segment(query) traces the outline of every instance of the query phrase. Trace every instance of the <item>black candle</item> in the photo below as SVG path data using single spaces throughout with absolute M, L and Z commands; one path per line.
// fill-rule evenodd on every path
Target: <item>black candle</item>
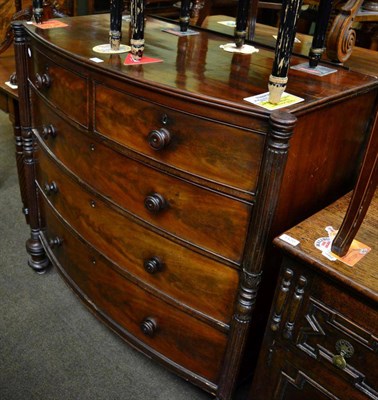
M 182 32 L 186 32 L 189 24 L 190 18 L 189 14 L 190 4 L 190 0 L 181 0 L 180 16 L 179 20 L 181 33 Z
M 144 0 L 131 0 L 131 24 L 132 30 L 131 47 L 131 51 L 132 57 L 134 61 L 138 61 L 142 58 L 144 50 Z
M 42 23 L 43 11 L 43 6 L 42 1 L 44 0 L 33 0 L 33 13 L 36 23 Z
M 269 83 L 268 85 L 270 94 L 269 101 L 274 104 L 279 103 L 282 94 L 286 87 L 289 65 L 296 32 L 296 25 L 298 17 L 302 4 L 302 0 L 284 0 L 282 4 L 280 24 L 275 51 L 275 56 L 272 69 L 272 73 L 269 78 Z
M 122 19 L 123 4 L 123 0 L 111 0 L 110 5 L 110 34 L 109 32 L 110 40 L 110 45 L 112 50 L 119 50 L 121 37 Z
M 235 38 L 235 43 L 238 48 L 242 47 L 244 43 L 246 36 L 246 30 L 247 26 L 248 14 L 250 0 L 238 0 L 237 15 L 236 19 Z

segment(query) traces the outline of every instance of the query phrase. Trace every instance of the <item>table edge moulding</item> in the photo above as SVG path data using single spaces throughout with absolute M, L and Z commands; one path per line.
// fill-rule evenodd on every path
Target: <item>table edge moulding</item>
M 16 66 L 19 89 L 20 119 L 27 211 L 31 234 L 27 244 L 30 267 L 38 273 L 45 273 L 51 260 L 65 280 L 97 317 L 132 345 L 221 400 L 230 400 L 244 359 L 254 357 L 261 337 L 277 273 L 277 260 L 271 245 L 274 235 L 345 193 L 353 184 L 372 125 L 372 116 L 377 110 L 378 79 L 337 67 L 335 73 L 321 79 L 292 71 L 288 86 L 290 93 L 303 97 L 303 101 L 288 108 L 271 112 L 242 99 L 266 91 L 275 52 L 266 49 L 246 58 L 220 51 L 222 36 L 204 31 L 183 41 L 161 30 L 176 26 L 153 18 L 146 18 L 146 53 L 152 57 L 161 57 L 164 62 L 147 65 L 125 66 L 121 57 L 101 56 L 106 60 L 99 64 L 91 60 L 94 46 L 108 37 L 107 16 L 96 15 L 61 19 L 69 28 L 45 30 L 22 22 L 13 23 Z M 227 294 L 234 310 L 225 322 L 217 323 L 215 318 L 154 287 L 127 267 L 120 265 L 115 242 L 102 240 L 112 234 L 111 230 L 96 233 L 96 215 L 117 215 L 149 233 L 206 261 L 208 267 L 216 265 L 238 276 L 238 288 Z M 198 360 L 203 348 L 193 336 L 193 356 L 171 344 L 169 349 L 158 341 L 166 334 L 150 316 L 141 323 L 142 336 L 127 328 L 139 317 L 130 312 L 126 323 L 118 304 L 125 295 L 120 288 L 126 285 L 141 293 L 141 298 L 155 296 L 173 312 L 160 318 L 171 318 L 169 324 L 178 323 L 177 313 L 184 315 L 183 322 L 197 326 L 202 336 L 211 344 L 218 363 L 207 376 Z M 213 222 L 211 204 L 207 206 L 208 221 L 189 221 L 183 213 L 192 212 L 190 208 L 179 210 L 177 220 L 166 224 L 178 205 L 185 204 L 185 195 L 196 199 L 193 209 L 202 211 L 201 199 L 218 199 L 213 208 L 232 203 L 236 211 L 226 206 L 227 216 L 222 228 L 229 238 L 218 248 L 211 245 L 215 232 L 206 235 L 206 222 L 221 225 L 223 215 Z M 116 300 L 99 296 L 91 299 L 91 293 L 112 288 L 106 278 L 88 287 L 91 276 L 83 265 L 84 254 L 71 262 L 64 261 L 65 249 L 75 240 L 77 248 L 87 249 L 99 261 L 93 267 L 93 276 L 99 277 L 102 266 L 120 281 Z M 165 154 L 141 150 L 139 138 L 157 115 L 169 115 L 160 121 L 165 129 L 176 131 Z M 145 182 L 157 174 L 162 178 L 154 183 L 175 182 L 177 194 L 164 203 L 154 191 L 140 208 L 134 199 Z M 95 163 L 88 164 L 101 154 L 114 154 L 114 166 L 121 157 L 130 168 L 112 177 L 107 175 L 112 163 L 99 169 Z M 238 165 L 235 175 L 244 174 L 248 182 L 247 187 L 224 180 L 227 146 L 235 146 L 240 153 L 229 155 L 231 166 Z M 186 165 L 187 160 L 169 158 L 173 151 L 185 151 L 185 140 L 196 140 L 198 165 Z M 89 222 L 84 229 L 80 216 L 72 217 L 88 196 L 92 199 L 82 218 L 91 212 L 93 228 Z M 130 102 L 116 109 L 121 122 L 114 117 L 112 98 L 106 95 L 106 91 Z M 65 229 L 65 240 L 49 237 L 55 228 L 54 217 Z M 79 145 L 91 142 L 79 156 L 67 158 L 66 154 L 75 154 L 76 149 L 64 142 L 71 140 Z M 123 175 L 131 176 L 134 167 L 138 171 L 149 171 L 147 176 L 125 183 Z M 143 104 L 145 115 L 127 115 L 136 104 Z M 67 105 L 61 91 L 80 103 Z M 339 118 L 345 110 L 352 115 L 347 124 Z M 184 42 L 191 50 L 191 58 L 178 46 Z M 216 291 L 210 284 L 215 303 L 224 294 Z M 244 140 L 249 150 L 243 149 L 233 136 Z M 302 63 L 305 58 L 293 57 L 293 64 Z M 83 197 L 74 199 L 70 187 Z M 56 121 L 57 131 L 51 126 L 50 115 Z M 168 344 L 181 339 L 171 334 Z M 231 237 L 236 228 L 240 229 L 240 237 Z M 263 269 L 266 279 L 259 292 Z M 148 208 L 158 208 L 158 214 L 150 213 Z M 223 142 L 213 142 L 215 133 Z M 250 162 L 252 152 L 259 159 Z M 51 176 L 55 179 L 45 184 L 45 180 Z M 207 194 L 198 200 L 197 193 Z M 147 306 L 140 300 L 139 308 Z

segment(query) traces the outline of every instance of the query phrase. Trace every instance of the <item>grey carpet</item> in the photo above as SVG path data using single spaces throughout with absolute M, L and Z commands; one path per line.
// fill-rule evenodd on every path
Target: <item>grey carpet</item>
M 27 265 L 25 242 L 30 234 L 22 213 L 14 153 L 14 141 L 11 125 L 6 114 L 0 112 L 0 400 L 187 400 L 210 400 L 211 396 L 180 378 L 131 348 L 102 324 L 85 308 L 53 269 L 43 275 L 36 274 Z M 244 400 L 246 388 L 241 388 L 234 399 Z

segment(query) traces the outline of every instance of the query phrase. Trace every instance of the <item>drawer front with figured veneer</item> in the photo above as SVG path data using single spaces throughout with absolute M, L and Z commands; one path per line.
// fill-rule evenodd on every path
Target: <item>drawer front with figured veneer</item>
M 194 245 L 237 263 L 241 261 L 252 206 L 250 203 L 223 195 L 166 174 L 123 155 L 85 135 L 81 134 L 74 128 L 56 116 L 48 119 L 55 128 L 55 137 L 45 141 L 55 156 L 75 174 L 102 194 L 134 215 L 161 229 Z M 46 165 L 42 169 L 47 172 L 50 168 Z
M 137 278 L 141 281 L 152 287 L 159 293 L 173 298 L 175 303 L 182 303 L 183 307 L 190 309 L 194 312 L 203 314 L 208 320 L 221 327 L 226 327 L 231 318 L 234 299 L 238 283 L 238 271 L 190 250 L 165 238 L 138 224 L 98 197 L 93 193 L 88 192 L 59 169 L 50 158 L 44 152 L 40 150 L 38 179 L 40 188 L 65 220 L 83 237 L 97 249 L 119 266 L 120 270 Z M 223 296 L 218 296 L 221 290 Z
M 50 248 L 63 274 L 84 299 L 91 308 L 95 304 L 94 310 L 115 329 L 139 347 L 150 349 L 151 354 L 170 355 L 165 360 L 174 367 L 176 363 L 202 377 L 211 381 L 217 381 L 226 343 L 226 335 L 215 329 L 168 304 L 144 290 L 123 276 L 103 257 L 90 247 L 86 245 L 69 232 L 54 214 L 48 205 L 45 205 L 47 220 L 47 228 L 44 242 L 50 244 Z
M 35 48 L 32 53 L 32 58 L 30 76 L 35 89 L 55 107 L 56 107 L 73 120 L 82 125 L 87 127 L 89 122 L 88 111 L 88 82 L 86 77 L 82 76 L 55 63 Z M 39 112 L 32 101 L 31 105 L 35 112 Z
M 95 103 L 96 107 L 95 128 L 98 132 L 131 149 L 165 164 L 200 177 L 248 192 L 254 192 L 256 188 L 260 167 L 265 139 L 264 135 L 214 122 L 195 116 L 186 114 L 145 101 L 97 83 L 95 91 Z

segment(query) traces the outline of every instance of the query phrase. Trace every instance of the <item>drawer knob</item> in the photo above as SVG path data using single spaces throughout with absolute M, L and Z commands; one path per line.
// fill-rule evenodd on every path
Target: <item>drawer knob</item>
M 166 129 L 164 128 L 160 128 L 162 129 L 151 131 L 148 136 L 148 142 L 151 148 L 155 150 L 160 150 L 166 147 L 167 147 L 171 140 L 171 136 L 170 132 Z
M 151 195 L 150 195 L 145 198 L 144 204 L 146 209 L 152 213 L 157 213 L 164 209 L 167 205 L 165 199 L 159 194 L 155 193 Z
M 140 326 L 142 331 L 146 336 L 153 337 L 155 334 L 157 330 L 157 324 L 155 319 L 151 317 L 146 317 L 148 318 L 144 319 Z
M 36 73 L 35 78 L 35 85 L 39 90 L 43 88 L 49 88 L 51 83 L 51 79 L 50 77 L 47 73 L 43 73 L 43 74 Z
M 144 267 L 147 272 L 151 274 L 155 274 L 157 272 L 161 271 L 163 265 L 160 259 L 159 258 L 154 256 L 148 260 L 147 259 L 144 263 Z
M 58 192 L 58 188 L 56 183 L 53 181 L 50 183 L 46 183 L 44 187 L 44 190 L 47 196 L 49 196 L 54 193 L 56 193 Z
M 354 349 L 352 345 L 352 344 L 345 340 L 338 340 L 335 345 L 336 349 L 336 350 L 339 354 L 334 355 L 333 360 L 333 364 L 339 368 L 341 369 L 345 369 L 347 365 L 345 358 L 350 358 L 354 353 Z
M 44 139 L 48 139 L 49 136 L 53 138 L 56 137 L 56 131 L 53 125 L 49 124 L 51 125 L 43 126 L 42 135 L 42 136 Z
M 58 237 L 53 238 L 49 240 L 49 244 L 50 248 L 58 247 L 59 246 L 63 243 L 63 239 L 57 236 Z

